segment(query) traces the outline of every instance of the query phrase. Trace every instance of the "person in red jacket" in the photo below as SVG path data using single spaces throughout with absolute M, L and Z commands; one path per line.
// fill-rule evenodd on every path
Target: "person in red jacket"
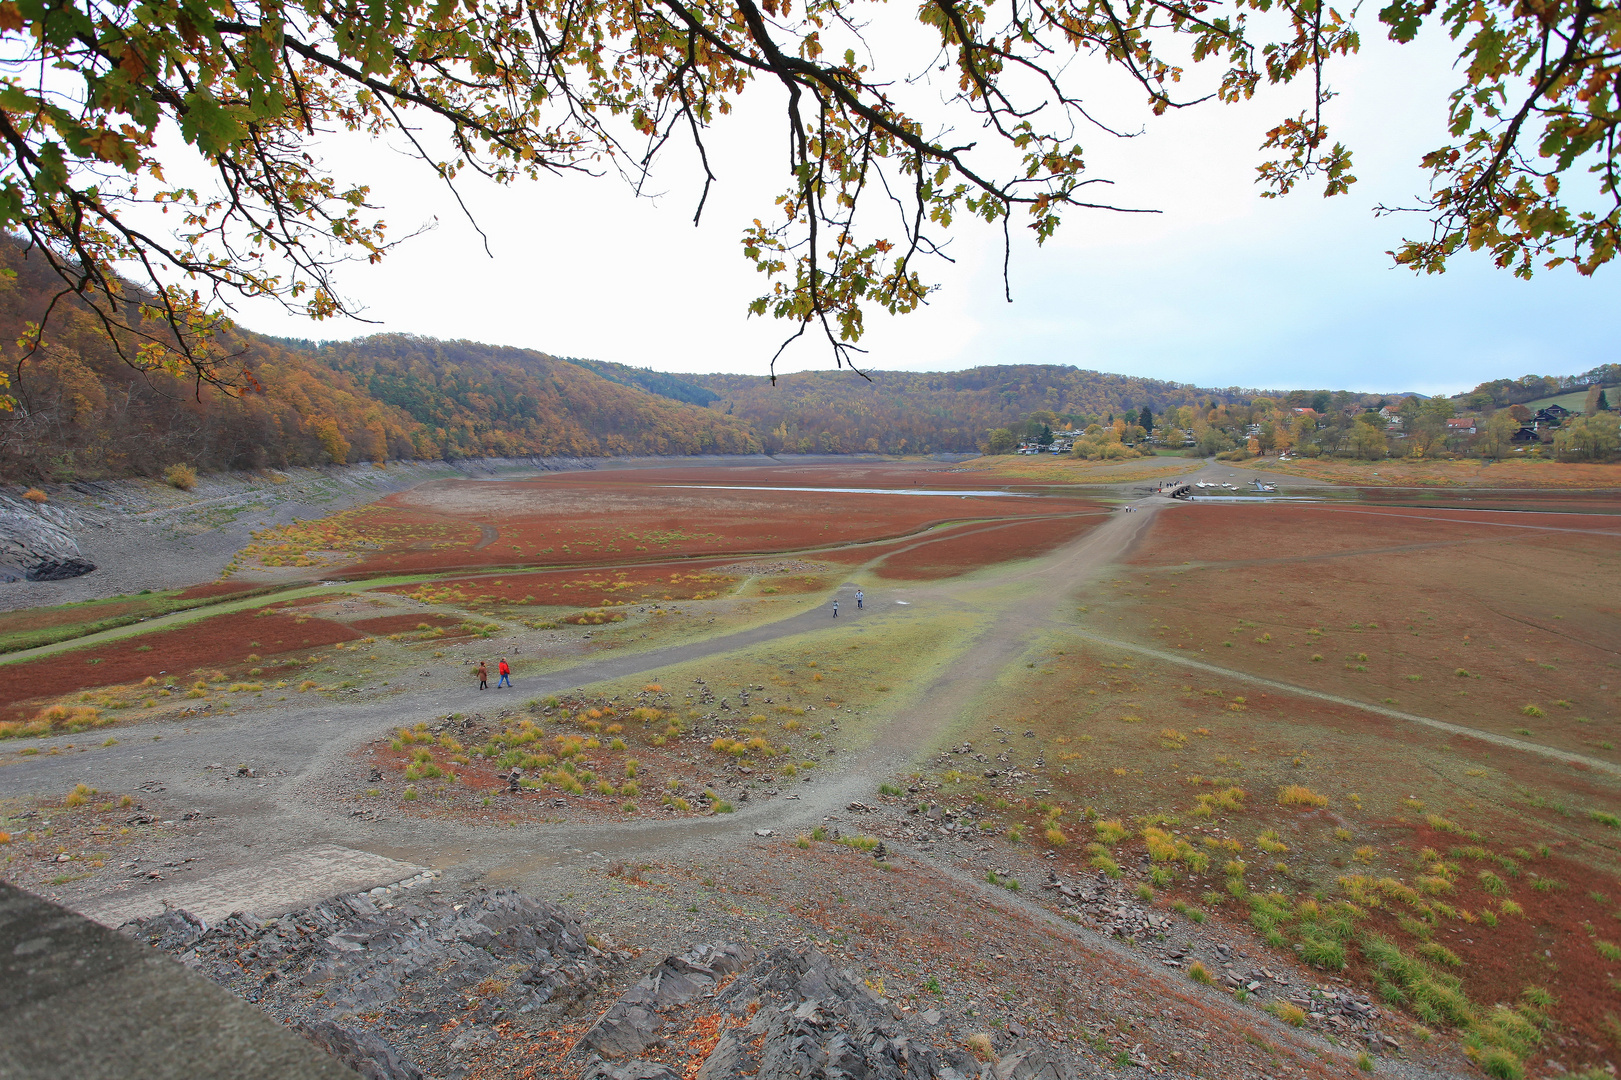
M 498 678 L 497 688 L 504 686 L 508 688 L 513 688 L 510 679 L 510 668 L 506 659 L 502 657 L 499 662 L 498 667 L 499 680 Z

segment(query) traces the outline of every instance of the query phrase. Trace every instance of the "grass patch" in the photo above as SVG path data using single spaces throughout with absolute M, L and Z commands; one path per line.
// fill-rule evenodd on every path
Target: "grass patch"
M 1119 819 L 1095 821 L 1093 826 L 1099 843 L 1106 845 L 1113 845 L 1128 836 L 1128 831 Z
M 1304 961 L 1312 966 L 1334 971 L 1343 970 L 1346 966 L 1346 952 L 1344 942 L 1322 933 L 1310 932 L 1301 938 L 1300 956 Z
M 1122 869 L 1102 844 L 1094 843 L 1087 846 L 1091 856 L 1090 865 L 1112 879 L 1117 880 L 1123 875 Z
M 1306 1013 L 1303 1008 L 1288 1002 L 1276 1001 L 1266 1005 L 1266 1011 L 1293 1027 L 1302 1027 L 1306 1019 Z
M 1447 1024 L 1465 1028 L 1473 1021 L 1473 1012 L 1457 978 L 1437 971 L 1428 964 L 1403 952 L 1397 945 L 1377 935 L 1365 934 L 1361 941 L 1361 950 L 1371 965 L 1376 988 L 1388 1003 L 1405 1005 L 1426 1024 Z
M 1303 785 L 1285 785 L 1278 788 L 1277 801 L 1280 806 L 1300 806 L 1312 808 L 1324 807 L 1328 805 L 1327 797 Z

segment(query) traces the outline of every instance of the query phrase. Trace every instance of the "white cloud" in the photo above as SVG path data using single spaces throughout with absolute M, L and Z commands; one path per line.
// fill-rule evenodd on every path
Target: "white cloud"
M 1521 283 L 1477 255 L 1461 255 L 1446 276 L 1422 278 L 1391 267 L 1386 251 L 1422 220 L 1373 218 L 1375 202 L 1407 202 L 1423 182 L 1414 162 L 1440 138 L 1445 93 L 1452 83 L 1444 39 L 1403 48 L 1388 45 L 1370 24 L 1364 54 L 1340 66 L 1331 120 L 1355 149 L 1360 182 L 1349 196 L 1327 201 L 1305 188 L 1286 200 L 1262 200 L 1252 181 L 1262 131 L 1288 107 L 1285 94 L 1234 107 L 1205 106 L 1156 120 L 1141 139 L 1084 136 L 1093 170 L 1116 181 L 1111 198 L 1164 211 L 1153 216 L 1075 213 L 1044 250 L 1018 238 L 1012 266 L 1013 305 L 1002 300 L 1000 232 L 968 223 L 951 245 L 956 264 L 933 267 L 944 287 L 918 315 L 870 319 L 866 363 L 878 369 L 943 370 L 989 363 L 1061 363 L 1210 385 L 1441 391 L 1504 375 L 1575 372 L 1614 359 L 1610 325 L 1621 294 L 1615 269 L 1589 281 L 1563 269 Z M 428 170 L 377 146 L 331 143 L 326 152 L 346 172 L 369 182 L 397 233 L 437 215 L 438 228 L 409 242 L 378 265 L 347 268 L 341 282 L 378 325 L 310 324 L 258 303 L 241 308 L 241 322 L 256 330 L 289 336 L 342 338 L 380 330 L 486 341 L 676 371 L 761 373 L 790 326 L 745 316 L 745 305 L 766 283 L 742 258 L 738 234 L 751 218 L 768 214 L 785 170 L 777 89 L 762 83 L 755 99 L 717 133 L 710 150 L 720 176 L 699 229 L 690 225 L 698 188 L 688 152 L 678 150 L 659 173 L 669 190 L 656 200 L 637 200 L 617 178 L 562 177 L 503 189 L 471 180 L 463 189 L 495 256 L 485 257 L 478 237 Z M 778 371 L 828 366 L 827 347 L 808 335 L 786 355 Z M 1111 82 L 1096 100 L 1111 117 L 1136 114 L 1136 98 Z

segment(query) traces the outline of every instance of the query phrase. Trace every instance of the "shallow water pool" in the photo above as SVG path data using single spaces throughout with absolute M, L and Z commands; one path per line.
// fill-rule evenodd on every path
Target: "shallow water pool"
M 925 496 L 970 497 L 1008 497 L 1025 498 L 1038 496 L 995 490 L 956 490 L 822 487 L 719 485 L 664 485 L 671 488 L 690 489 L 780 491 L 833 493 L 851 493 Z

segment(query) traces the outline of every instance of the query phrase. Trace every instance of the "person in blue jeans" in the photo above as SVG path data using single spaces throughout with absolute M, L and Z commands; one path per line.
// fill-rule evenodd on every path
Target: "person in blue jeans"
M 864 595 L 862 590 L 858 588 L 855 593 L 855 597 L 857 604 L 858 610 L 863 609 L 863 603 Z
M 498 666 L 499 679 L 497 684 L 497 688 L 504 686 L 508 688 L 513 688 L 510 679 L 510 668 L 505 657 L 501 657 Z
M 832 617 L 836 619 L 838 615 L 838 602 L 836 598 L 832 602 Z

